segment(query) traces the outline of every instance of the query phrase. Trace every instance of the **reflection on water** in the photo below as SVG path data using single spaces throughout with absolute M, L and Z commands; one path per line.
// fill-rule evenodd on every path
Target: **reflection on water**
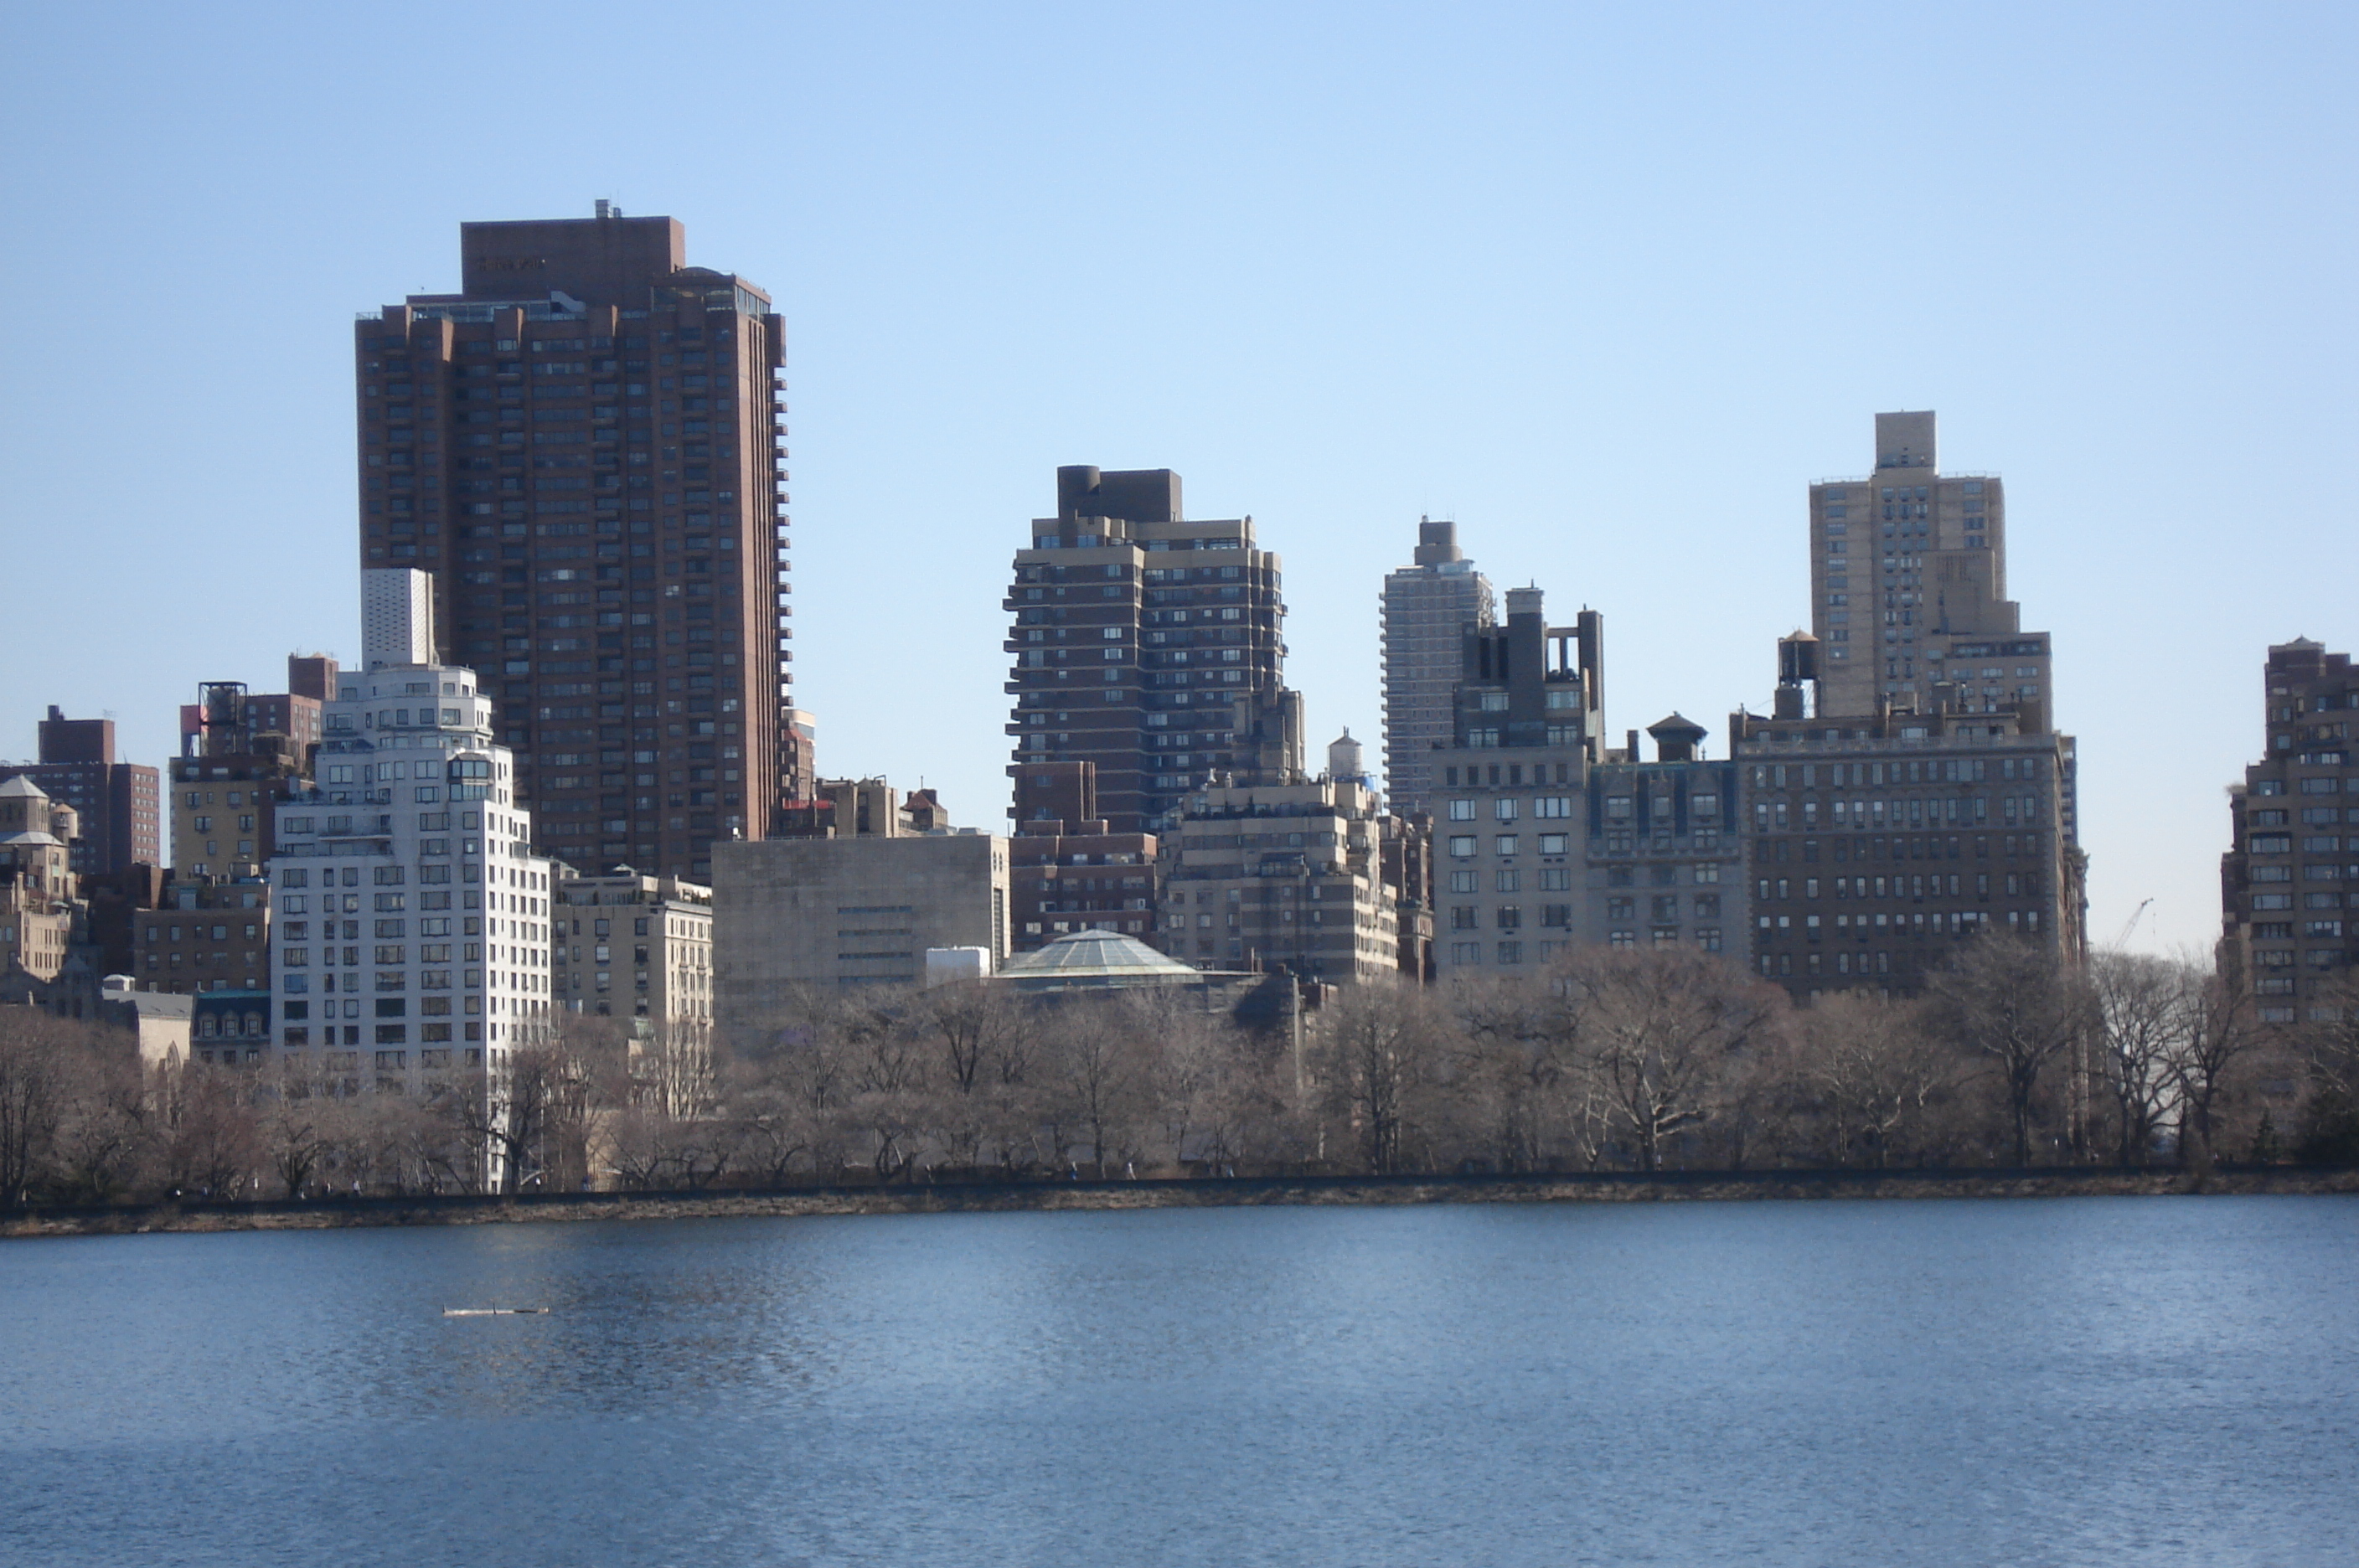
M 2267 1198 L 1229 1210 L 532 1225 L 49 1241 L 0 1247 L 0 1559 L 11 1563 L 2326 1563 L 2359 1557 L 2359 1202 Z M 444 1306 L 548 1306 L 547 1316 L 442 1317 Z

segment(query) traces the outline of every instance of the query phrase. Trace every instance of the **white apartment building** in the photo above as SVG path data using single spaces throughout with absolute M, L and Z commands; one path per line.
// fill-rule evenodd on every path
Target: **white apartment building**
M 494 1100 L 507 1053 L 538 1039 L 550 1010 L 551 864 L 532 853 L 530 816 L 515 806 L 513 756 L 493 739 L 493 706 L 468 669 L 433 663 L 429 603 L 422 572 L 373 570 L 364 572 L 365 668 L 342 672 L 325 712 L 316 784 L 282 803 L 270 878 L 278 917 L 273 968 L 278 1054 L 291 1067 L 315 1051 L 320 1073 L 395 1093 L 437 1094 L 481 1071 Z

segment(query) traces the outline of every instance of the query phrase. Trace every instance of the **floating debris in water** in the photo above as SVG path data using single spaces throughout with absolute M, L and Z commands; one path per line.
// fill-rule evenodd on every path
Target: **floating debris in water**
M 544 1307 L 511 1308 L 446 1308 L 441 1310 L 444 1317 L 464 1317 L 495 1315 L 547 1315 L 551 1309 Z

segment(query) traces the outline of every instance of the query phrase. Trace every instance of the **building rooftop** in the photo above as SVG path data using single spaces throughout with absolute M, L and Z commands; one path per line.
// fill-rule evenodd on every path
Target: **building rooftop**
M 1038 950 L 1012 958 L 1001 968 L 1000 979 L 1034 987 L 1196 982 L 1203 978 L 1198 970 L 1154 950 L 1137 939 L 1106 930 L 1088 930 L 1056 938 Z

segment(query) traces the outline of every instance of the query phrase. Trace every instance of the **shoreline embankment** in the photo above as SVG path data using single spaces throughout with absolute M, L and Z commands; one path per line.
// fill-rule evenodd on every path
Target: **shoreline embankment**
M 2088 1168 L 1604 1172 L 1362 1176 L 1320 1175 L 1060 1181 L 912 1182 L 665 1192 L 374 1196 L 242 1202 L 185 1200 L 147 1204 L 45 1206 L 0 1210 L 0 1239 L 437 1225 L 1060 1211 L 1283 1205 L 1381 1205 L 1426 1203 L 2011 1198 L 2113 1196 L 2359 1194 L 2359 1168 L 2222 1164 L 2202 1174 L 2174 1168 Z

